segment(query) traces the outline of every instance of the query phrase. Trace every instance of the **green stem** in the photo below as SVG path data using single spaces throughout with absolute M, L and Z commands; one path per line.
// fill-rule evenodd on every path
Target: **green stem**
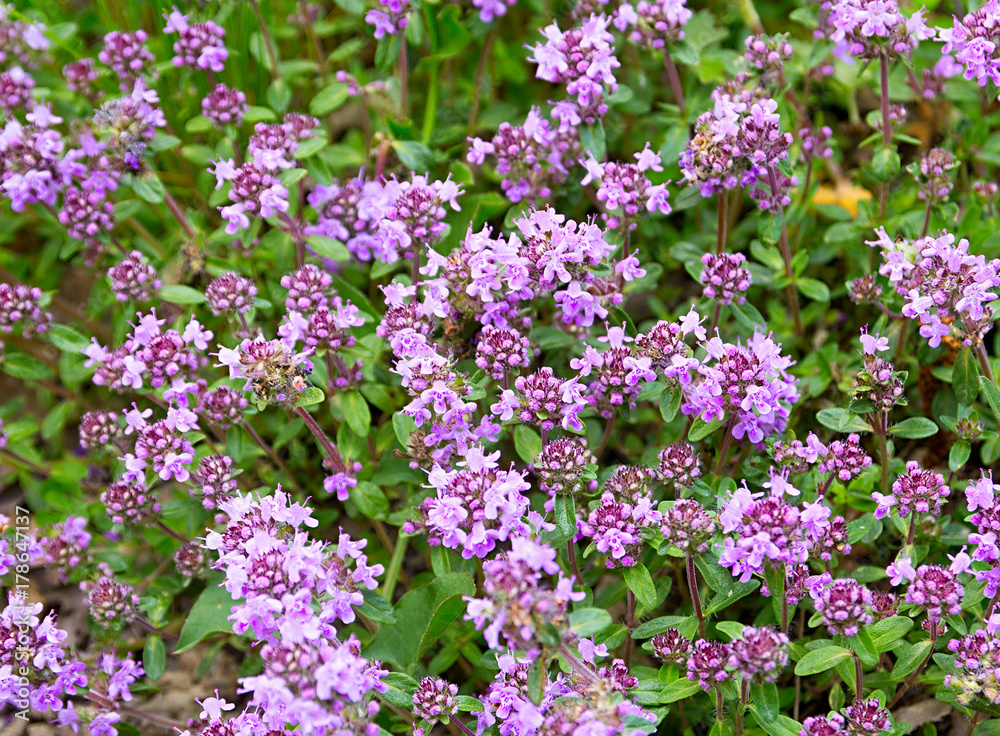
M 397 580 L 399 575 L 408 545 L 409 537 L 401 535 L 397 537 L 396 544 L 386 570 L 385 576 L 381 592 L 382 596 L 391 603 L 392 602 Z
M 430 78 L 427 90 L 427 94 L 423 124 L 422 137 L 423 143 L 428 144 L 435 128 L 440 79 L 439 68 L 439 63 L 435 62 L 429 66 L 428 73 Z

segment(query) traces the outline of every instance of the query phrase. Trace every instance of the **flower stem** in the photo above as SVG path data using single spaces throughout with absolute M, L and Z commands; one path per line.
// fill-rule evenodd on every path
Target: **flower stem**
M 400 35 L 401 42 L 398 60 L 398 65 L 400 81 L 400 105 L 402 116 L 405 119 L 408 115 L 408 71 L 407 44 L 405 34 Z
M 626 591 L 626 636 L 624 660 L 626 667 L 630 667 L 634 645 L 634 641 L 632 637 L 632 632 L 635 627 L 635 622 L 636 600 L 633 592 L 627 588 Z
M 570 664 L 575 672 L 579 674 L 591 684 L 595 684 L 601 681 L 599 677 L 584 663 L 579 658 L 569 647 L 562 643 L 558 647 L 558 651 Z
M 333 469 L 342 472 L 346 472 L 346 466 L 338 450 L 329 439 L 324 431 L 319 425 L 308 411 L 303 407 L 295 407 L 294 412 L 300 417 L 322 446 L 326 454 Z
M 188 544 L 191 540 L 167 526 L 162 520 L 157 519 L 154 524 L 161 530 L 170 536 L 184 544 Z
M 727 239 L 728 209 L 728 191 L 723 191 L 718 194 L 718 215 L 717 238 L 716 254 L 721 255 L 725 250 Z
M 802 337 L 803 331 L 796 286 L 793 281 L 794 277 L 792 266 L 792 260 L 783 208 L 779 201 L 779 196 L 777 176 L 773 166 L 769 166 L 767 170 L 772 197 L 775 201 L 781 223 L 780 242 L 781 251 L 784 263 L 785 275 L 791 282 L 787 287 L 788 298 L 792 313 L 796 336 Z
M 732 434 L 733 419 L 726 424 L 725 431 L 725 435 L 719 449 L 719 454 L 717 459 L 714 473 L 718 475 L 721 473 L 733 439 Z
M 125 705 L 112 700 L 104 695 L 92 690 L 84 695 L 85 698 L 105 708 L 143 720 L 150 723 L 172 731 L 181 731 L 185 729 L 185 724 L 178 721 L 148 713 Z
M 857 653 L 852 651 L 855 667 L 855 675 L 856 679 L 855 684 L 855 695 L 854 702 L 859 702 L 863 697 L 864 688 L 863 683 L 864 676 L 862 663 Z
M 409 536 L 399 535 L 387 568 L 381 592 L 382 596 L 391 602 L 393 599 L 397 579 L 399 578 L 402 565 L 408 545 Z
M 47 469 L 5 448 L 0 448 L 0 456 L 4 456 L 17 463 L 23 465 L 36 474 L 47 480 L 50 476 L 50 471 Z
M 931 220 L 931 216 L 932 212 L 930 199 L 928 196 L 928 199 L 925 210 L 925 215 L 921 232 L 920 238 L 924 238 L 927 234 L 929 230 Z
M 271 68 L 270 71 L 272 79 L 276 81 L 279 79 L 278 63 L 276 51 L 274 43 L 262 14 L 257 0 L 250 0 L 253 10 L 258 19 L 261 32 L 269 59 Z
M 607 421 L 604 433 L 597 449 L 595 452 L 595 456 L 599 460 L 604 452 L 609 442 L 614 426 L 616 414 L 614 411 Z
M 704 637 L 705 633 L 705 624 L 704 615 L 701 603 L 699 588 L 697 582 L 697 574 L 693 557 L 690 553 L 686 555 L 685 567 L 686 577 L 689 591 L 694 611 L 699 623 L 699 636 Z
M 664 60 L 667 73 L 672 89 L 675 102 L 679 108 L 682 117 L 685 112 L 685 101 L 682 87 L 677 68 L 671 55 L 665 46 L 664 51 Z
M 164 201 L 170 211 L 181 226 L 188 238 L 194 239 L 196 233 L 192 227 L 178 204 L 171 194 L 164 187 Z
M 890 115 L 889 82 L 889 61 L 887 53 L 882 53 L 880 59 L 881 112 L 882 118 L 883 146 L 888 149 L 892 146 L 892 135 Z M 885 182 L 880 185 L 879 196 L 879 221 L 884 222 L 887 210 L 889 183 Z
M 480 107 L 482 82 L 485 72 L 486 66 L 491 55 L 499 21 L 494 23 L 486 37 L 478 62 L 474 85 L 474 94 L 470 109 L 467 131 L 470 134 L 474 133 Z
M 296 478 L 290 471 L 274 450 L 253 428 L 245 419 L 241 424 L 255 443 L 263 450 L 265 454 L 286 477 L 297 492 L 302 490 Z

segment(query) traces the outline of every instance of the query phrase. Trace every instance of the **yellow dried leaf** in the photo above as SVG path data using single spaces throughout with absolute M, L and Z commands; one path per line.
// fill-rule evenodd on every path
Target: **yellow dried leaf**
M 870 190 L 851 184 L 848 180 L 837 180 L 835 188 L 825 184 L 818 187 L 812 201 L 816 204 L 834 204 L 842 207 L 854 217 L 858 216 L 858 201 L 873 199 Z

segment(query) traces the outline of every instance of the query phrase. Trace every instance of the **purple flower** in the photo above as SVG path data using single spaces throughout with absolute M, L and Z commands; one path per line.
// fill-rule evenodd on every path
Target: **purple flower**
M 739 253 L 731 254 L 718 254 L 706 253 L 701 260 L 704 266 L 699 279 L 704 286 L 704 297 L 711 299 L 718 299 L 721 304 L 727 305 L 736 302 L 739 306 L 745 302 L 745 294 L 752 283 L 752 278 L 750 272 L 742 267 L 746 260 L 745 256 Z
M 613 21 L 616 28 L 623 32 L 628 31 L 629 38 L 634 43 L 644 45 L 653 50 L 663 49 L 667 44 L 685 39 L 685 34 L 683 28 L 694 14 L 686 6 L 686 0 L 640 0 L 633 5 L 627 2 L 622 3 L 615 12 Z
M 852 636 L 857 633 L 858 629 L 871 623 L 874 619 L 869 611 L 873 602 L 871 592 L 862 584 L 850 579 L 837 579 L 830 585 L 811 592 L 818 613 L 822 614 L 824 623 L 830 635 Z
M 582 118 L 589 123 L 602 117 L 607 108 L 603 101 L 604 91 L 614 92 L 618 87 L 613 70 L 621 66 L 614 54 L 614 37 L 606 30 L 611 20 L 604 16 L 593 15 L 578 27 L 563 32 L 555 22 L 541 31 L 547 41 L 532 48 L 533 55 L 528 60 L 538 65 L 535 77 L 557 84 L 566 84 L 567 93 L 575 98 Z
M 727 418 L 733 422 L 732 434 L 738 440 L 745 436 L 752 442 L 756 443 L 783 430 L 789 415 L 789 406 L 799 398 L 795 379 L 786 371 L 793 363 L 790 358 L 780 355 L 780 345 L 772 340 L 770 335 L 755 332 L 745 345 L 724 343 L 718 336 L 705 343 L 708 355 L 697 371 L 698 377 L 684 391 L 685 400 L 680 409 L 686 415 L 696 416 L 707 422 Z
M 134 33 L 114 31 L 104 36 L 104 46 L 98 55 L 100 61 L 111 68 L 116 77 L 120 80 L 119 85 L 123 92 L 132 88 L 137 80 L 145 77 L 151 80 L 157 77 L 154 65 L 155 58 L 145 45 L 148 36 L 145 31 L 140 30 Z
M 896 0 L 838 0 L 832 4 L 827 21 L 832 28 L 830 39 L 836 43 L 834 54 L 842 58 L 873 59 L 885 52 L 894 58 L 911 55 L 920 41 L 933 38 L 936 32 L 923 21 L 924 8 L 919 9 L 908 18 L 902 15 Z

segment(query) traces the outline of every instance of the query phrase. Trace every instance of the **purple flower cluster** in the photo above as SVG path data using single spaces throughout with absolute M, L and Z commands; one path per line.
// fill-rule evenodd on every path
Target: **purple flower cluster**
M 695 126 L 695 134 L 689 141 L 687 149 L 681 153 L 680 164 L 685 181 L 700 188 L 702 195 L 706 197 L 737 186 L 750 189 L 760 181 L 768 182 L 768 175 L 779 162 L 787 158 L 792 139 L 791 133 L 780 133 L 780 118 L 775 100 L 767 98 L 755 100 L 749 92 L 737 91 L 733 97 L 729 88 L 721 88 L 713 92 L 714 108 L 699 117 Z
M 942 475 L 931 470 L 922 469 L 917 461 L 909 461 L 906 465 L 906 472 L 898 476 L 893 484 L 891 494 L 885 495 L 874 491 L 872 497 L 879 503 L 875 513 L 875 518 L 882 518 L 895 506 L 901 518 L 907 518 L 912 513 L 929 513 L 933 516 L 938 516 L 945 500 L 950 494 L 950 490 Z
M 306 235 L 317 235 L 342 241 L 351 253 L 361 261 L 370 261 L 375 257 L 381 258 L 382 237 L 377 233 L 383 210 L 388 205 L 383 183 L 367 180 L 360 175 L 341 184 L 336 180 L 329 186 L 317 185 L 308 196 L 308 202 L 318 215 L 317 222 L 306 227 Z
M 721 304 L 727 305 L 736 302 L 739 306 L 745 302 L 745 294 L 752 283 L 752 277 L 749 271 L 742 267 L 746 260 L 745 256 L 740 253 L 731 254 L 725 253 L 717 254 L 705 253 L 701 260 L 704 265 L 700 278 L 701 283 L 704 284 L 704 296 L 709 299 L 718 299 Z
M 896 0 L 838 0 L 831 5 L 827 22 L 831 28 L 830 39 L 836 43 L 834 54 L 848 60 L 852 57 L 865 60 L 876 58 L 883 54 L 896 58 L 911 55 L 921 41 L 934 38 L 935 30 L 928 26 L 923 19 L 924 9 L 920 8 L 909 17 L 902 15 Z
M 539 635 L 544 628 L 565 626 L 569 603 L 585 598 L 584 592 L 573 592 L 573 580 L 563 576 L 556 558 L 556 551 L 540 544 L 527 536 L 516 536 L 511 539 L 511 549 L 482 564 L 485 580 L 482 587 L 485 598 L 467 598 L 467 611 L 464 618 L 474 621 L 477 631 L 482 629 L 487 643 L 493 650 L 500 647 L 500 636 L 509 648 L 521 651 L 537 649 Z M 555 577 L 555 585 L 549 585 L 547 579 Z
M 490 142 L 477 137 L 468 139 L 470 146 L 467 156 L 469 162 L 482 166 L 488 154 L 496 158 L 496 172 L 502 174 L 501 188 L 511 202 L 547 200 L 553 195 L 553 188 L 566 181 L 571 164 L 577 156 L 580 147 L 578 135 L 573 126 L 561 125 L 554 130 L 549 121 L 543 117 L 537 107 L 532 107 L 522 125 L 516 126 L 504 121 Z
M 9 334 L 16 328 L 25 338 L 31 338 L 48 330 L 53 315 L 44 311 L 41 303 L 43 296 L 41 289 L 18 283 L 0 283 L 0 333 Z
M 379 0 L 380 5 L 385 9 L 370 9 L 365 16 L 365 22 L 375 27 L 374 33 L 375 39 L 380 39 L 387 35 L 397 35 L 405 29 L 409 21 L 408 14 L 410 10 L 409 0 Z
M 683 40 L 685 36 L 683 28 L 693 15 L 692 11 L 686 7 L 686 0 L 639 0 L 635 3 L 623 2 L 614 13 L 614 25 L 619 31 L 628 32 L 629 39 L 634 43 L 644 45 L 651 49 L 657 50 L 664 49 L 667 44 Z
M 660 155 L 652 151 L 648 142 L 644 149 L 635 155 L 637 163 L 599 163 L 591 156 L 583 162 L 588 174 L 580 183 L 585 186 L 595 179 L 599 184 L 596 196 L 598 201 L 603 202 L 605 209 L 604 218 L 609 229 L 627 232 L 635 230 L 640 213 L 644 210 L 651 213 L 657 211 L 668 216 L 672 210 L 667 200 L 669 194 L 665 184 L 653 185 L 646 175 L 646 171 L 663 172 Z
M 756 332 L 746 343 L 725 343 L 717 336 L 703 343 L 708 355 L 697 369 L 697 375 L 685 389 L 681 412 L 705 421 L 724 420 L 730 423 L 733 436 L 738 439 L 745 437 L 758 444 L 767 437 L 782 432 L 789 416 L 789 407 L 799 399 L 795 380 L 787 371 L 795 362 L 780 353 L 781 346 L 773 341 L 769 335 Z
M 606 568 L 631 567 L 640 563 L 639 556 L 643 546 L 643 531 L 657 529 L 662 519 L 660 512 L 656 510 L 648 480 L 651 472 L 644 468 L 623 466 L 616 469 L 605 485 L 603 493 L 597 504 L 591 511 L 586 522 L 581 522 L 579 527 L 582 535 L 592 540 L 598 552 L 607 555 Z
M 216 128 L 221 130 L 228 125 L 239 126 L 248 108 L 246 96 L 243 92 L 220 83 L 215 85 L 202 101 L 202 114 L 210 120 Z
M 988 0 L 976 9 L 960 19 L 954 16 L 952 28 L 943 28 L 938 31 L 939 38 L 945 42 L 941 54 L 951 57 L 963 70 L 963 77 L 968 80 L 975 80 L 979 86 L 986 87 L 991 79 L 995 85 L 1000 85 L 1000 30 L 997 25 L 1000 20 L 1000 3 L 996 0 Z
M 163 16 L 168 20 L 163 32 L 170 34 L 176 33 L 180 36 L 173 46 L 175 55 L 172 60 L 173 66 L 203 69 L 218 73 L 224 71 L 224 63 L 228 57 L 228 51 L 224 45 L 225 29 L 211 21 L 200 23 L 188 23 L 188 16 L 179 12 L 175 5 L 172 12 Z
M 564 31 L 554 22 L 541 31 L 547 41 L 533 47 L 529 61 L 538 65 L 536 77 L 555 84 L 565 84 L 567 94 L 576 99 L 564 101 L 565 110 L 555 116 L 569 120 L 575 126 L 578 120 L 590 124 L 603 117 L 607 110 L 604 92 L 614 92 L 618 86 L 613 72 L 621 65 L 614 53 L 614 38 L 608 30 L 610 19 L 602 15 L 593 15 L 578 27 Z
M 114 31 L 104 36 L 104 45 L 97 58 L 111 69 L 119 81 L 120 89 L 124 92 L 133 88 L 136 82 L 144 78 L 152 80 L 157 77 L 154 65 L 155 58 L 145 45 L 148 36 L 145 31 L 139 30 L 134 33 Z
M 512 468 L 502 471 L 496 461 L 500 452 L 486 454 L 481 447 L 472 447 L 451 470 L 436 465 L 428 474 L 428 485 L 436 493 L 423 501 L 419 508 L 420 519 L 403 527 L 409 534 L 419 530 L 427 534 L 430 544 L 461 550 L 463 557 L 487 557 L 496 547 L 498 542 L 505 542 L 512 536 L 521 536 L 529 531 L 524 519 L 531 503 L 525 494 L 531 488 L 522 474 Z
M 920 321 L 920 334 L 927 338 L 932 348 L 940 345 L 943 338 L 955 339 L 967 345 L 977 345 L 991 328 L 994 309 L 991 303 L 998 297 L 994 290 L 1000 285 L 1000 259 L 986 260 L 985 256 L 969 254 L 969 241 L 942 231 L 938 237 L 927 237 L 912 241 L 890 239 L 883 227 L 876 231 L 878 239 L 868 244 L 880 248 L 883 259 L 879 272 L 888 277 L 898 294 L 904 298 L 903 315 Z

